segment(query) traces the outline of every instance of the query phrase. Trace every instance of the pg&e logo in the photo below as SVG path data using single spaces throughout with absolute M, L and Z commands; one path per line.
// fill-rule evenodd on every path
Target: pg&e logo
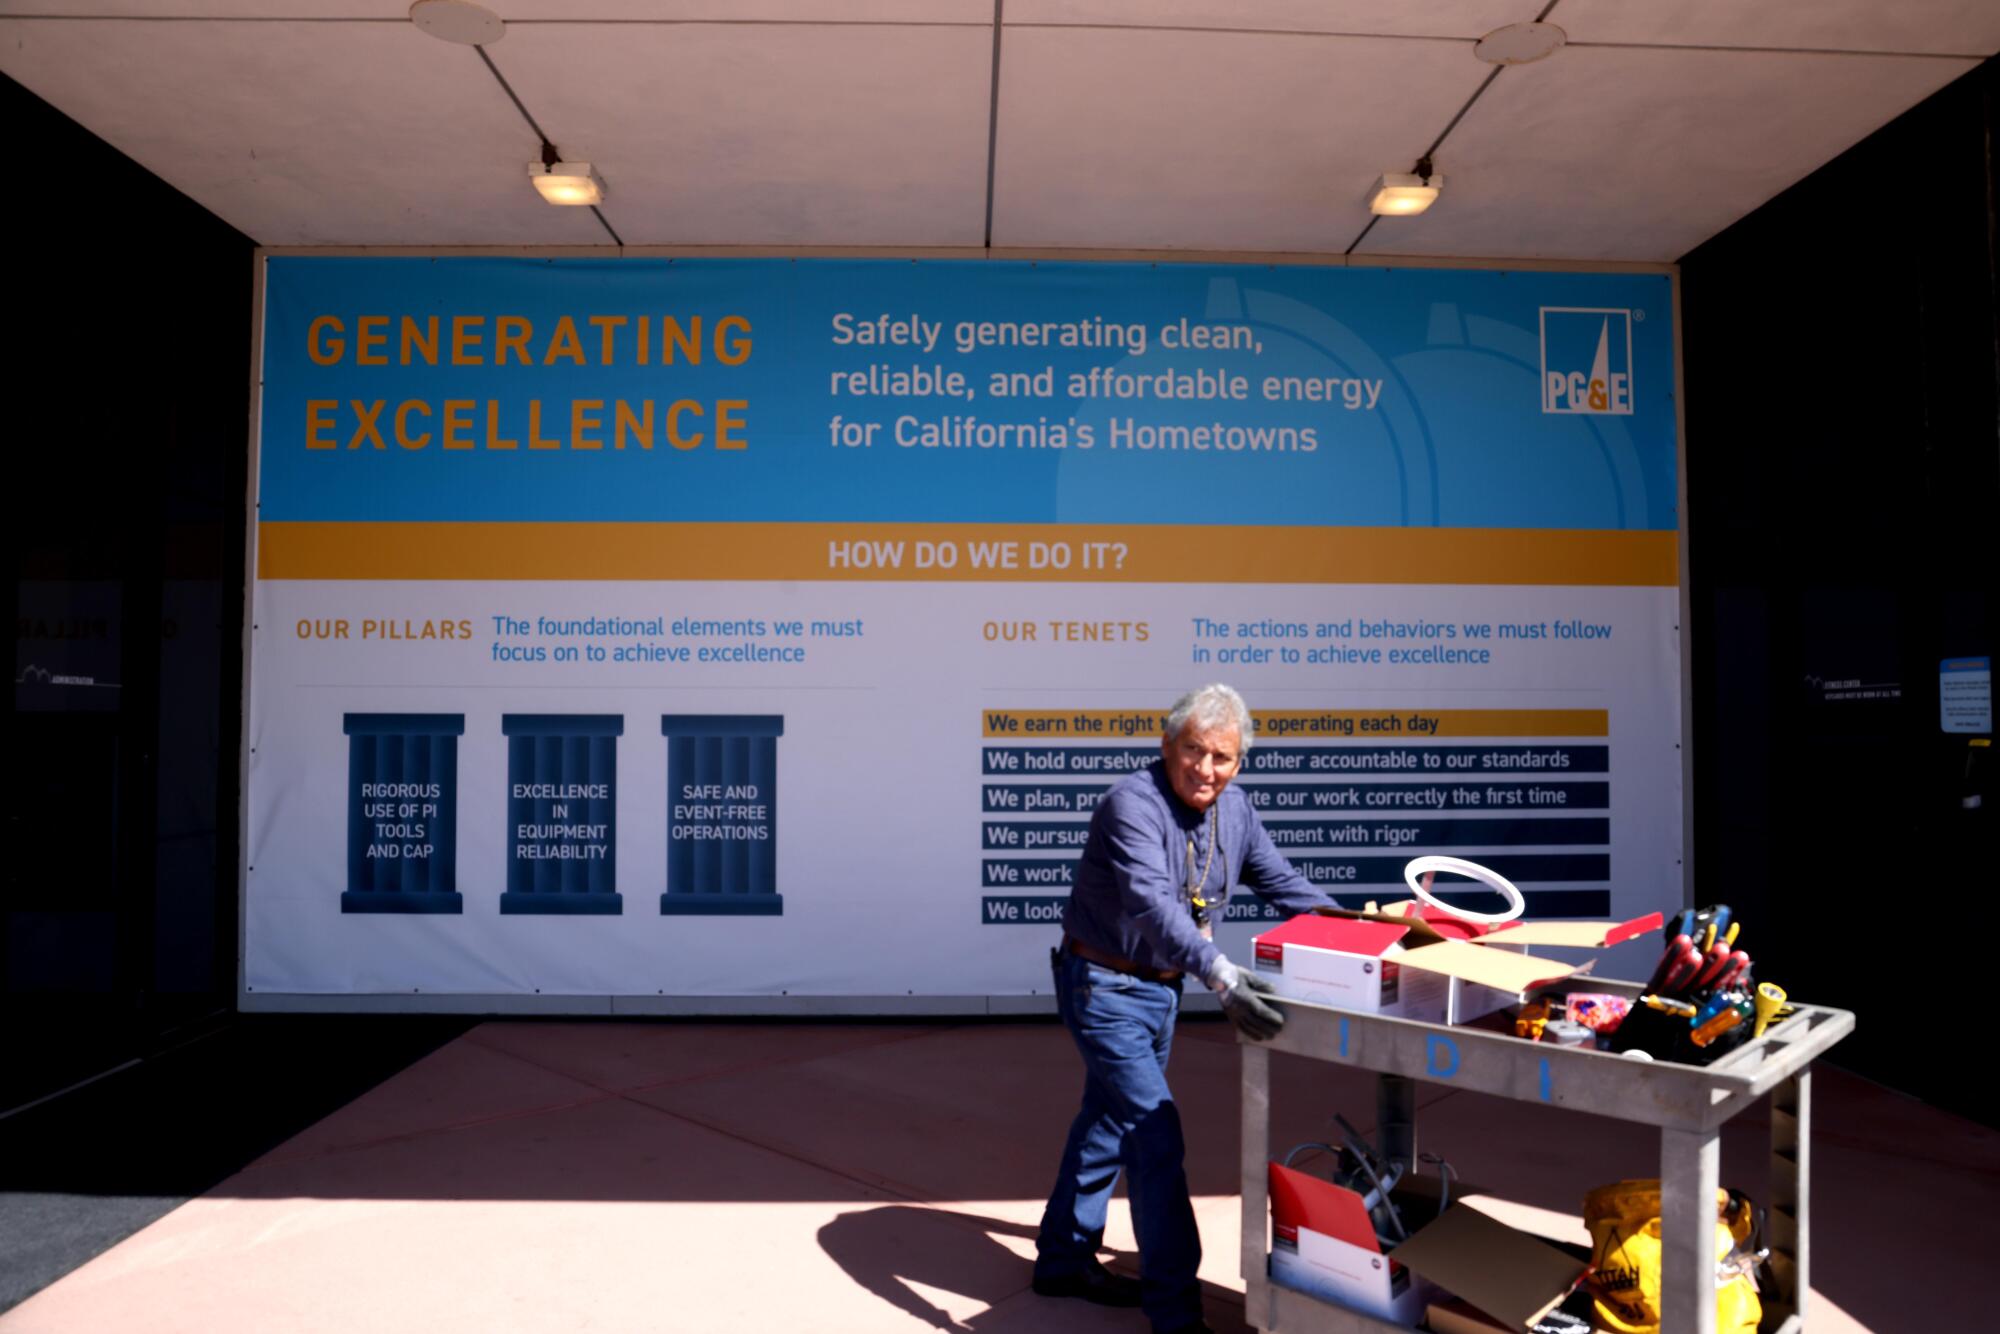
M 1633 411 L 1631 309 L 1542 307 L 1540 313 L 1542 412 L 1546 414 L 1631 415 Z

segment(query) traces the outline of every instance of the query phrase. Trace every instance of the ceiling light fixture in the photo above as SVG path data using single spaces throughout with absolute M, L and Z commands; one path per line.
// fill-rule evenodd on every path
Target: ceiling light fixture
M 493 12 L 469 0 L 415 0 L 408 12 L 410 20 L 420 31 L 440 40 L 463 45 L 481 46 L 498 41 L 504 34 L 504 22 Z
M 1563 29 L 1553 24 L 1538 22 L 1530 22 L 1505 26 L 1488 33 L 1475 43 L 1474 52 L 1477 58 L 1488 63 L 1502 66 L 1526 64 L 1541 60 L 1552 54 L 1566 43 L 1567 35 Z
M 1443 177 L 1434 172 L 1431 160 L 1427 155 L 1416 163 L 1412 174 L 1385 174 L 1378 179 L 1369 203 L 1371 213 L 1388 216 L 1408 216 L 1422 213 L 1434 203 L 1440 194 Z
M 607 191 L 604 182 L 590 163 L 558 161 L 552 146 L 545 146 L 545 160 L 528 164 L 531 181 L 544 199 L 551 204 L 569 206 L 594 206 L 602 202 Z

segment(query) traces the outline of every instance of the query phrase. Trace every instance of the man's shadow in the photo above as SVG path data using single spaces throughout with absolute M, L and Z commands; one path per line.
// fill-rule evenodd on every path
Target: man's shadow
M 1141 1312 L 1113 1310 L 1068 1300 L 1027 1297 L 1047 1311 L 994 1310 L 1029 1288 L 1033 1261 L 995 1239 L 1003 1236 L 1032 1240 L 1037 1230 L 1029 1225 L 944 1208 L 888 1205 L 845 1212 L 821 1228 L 817 1236 L 824 1251 L 857 1282 L 887 1303 L 941 1331 L 963 1334 L 998 1328 L 1095 1328 L 1139 1330 L 1145 1323 Z M 1244 1330 L 1240 1296 L 1203 1283 L 1210 1324 L 1219 1331 Z M 955 1320 L 910 1284 L 963 1295 L 987 1308 L 964 1321 Z M 1126 1276 L 1137 1276 L 1136 1254 L 1114 1252 L 1109 1265 Z
M 1036 1228 L 995 1218 L 938 1208 L 888 1205 L 845 1212 L 820 1229 L 818 1237 L 824 1251 L 858 1283 L 889 1304 L 938 1329 L 963 1334 L 983 1328 L 981 1315 L 962 1323 L 930 1301 L 910 1283 L 961 1294 L 991 1309 L 1027 1289 L 1031 1278 L 1031 1262 L 995 1239 L 1002 1235 L 1032 1240 Z M 1118 1267 L 1129 1273 L 1137 1267 L 1127 1256 Z

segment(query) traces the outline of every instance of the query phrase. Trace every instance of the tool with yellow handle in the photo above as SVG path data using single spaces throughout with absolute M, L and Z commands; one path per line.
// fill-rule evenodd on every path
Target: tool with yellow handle
M 1755 1018 L 1752 1038 L 1761 1037 L 1772 1021 L 1794 1012 L 1788 1004 L 1785 991 L 1774 983 L 1765 982 L 1758 985 L 1754 999 Z

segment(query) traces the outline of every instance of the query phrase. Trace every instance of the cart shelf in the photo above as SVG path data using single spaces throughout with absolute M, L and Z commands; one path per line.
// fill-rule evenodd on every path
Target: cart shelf
M 1288 1023 L 1267 1043 L 1242 1042 L 1242 1262 L 1249 1324 L 1270 1334 L 1344 1334 L 1406 1329 L 1269 1281 L 1267 1165 L 1270 1160 L 1270 1053 L 1281 1052 L 1377 1072 L 1383 1156 L 1410 1164 L 1414 1140 L 1416 1080 L 1655 1126 L 1661 1134 L 1663 1334 L 1715 1334 L 1713 1233 L 1721 1125 L 1761 1098 L 1771 1096 L 1771 1179 L 1766 1231 L 1776 1283 L 1762 1291 L 1766 1334 L 1794 1334 L 1803 1328 L 1808 1279 L 1810 1063 L 1853 1030 L 1853 1014 L 1806 1004 L 1762 1035 L 1709 1066 L 1637 1059 L 1587 1048 L 1561 1048 L 1473 1027 L 1451 1027 L 1283 1000 Z M 1644 989 L 1637 983 L 1592 978 L 1591 990 L 1635 996 Z

